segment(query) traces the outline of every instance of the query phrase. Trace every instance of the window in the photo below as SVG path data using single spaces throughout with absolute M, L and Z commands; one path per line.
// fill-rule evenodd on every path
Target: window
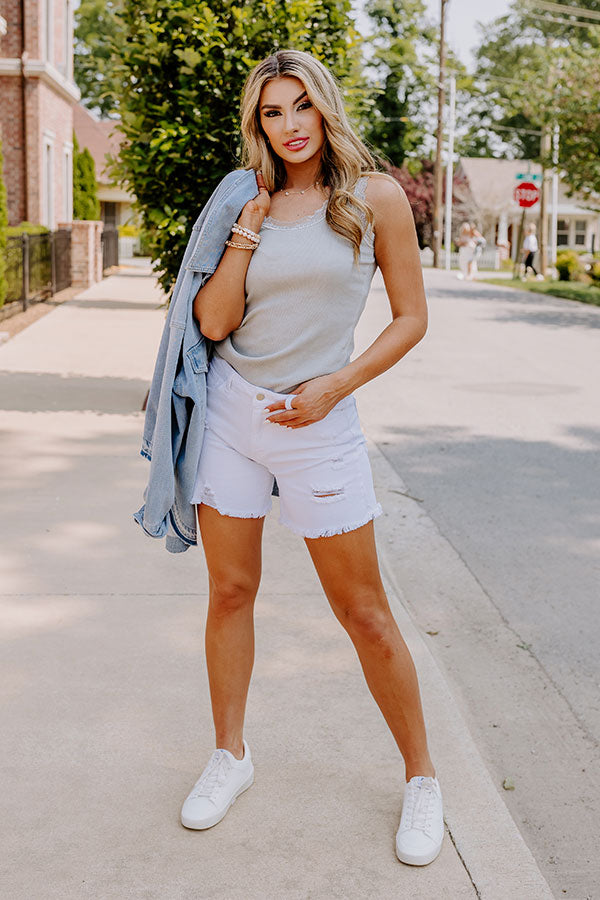
M 68 79 L 72 79 L 73 75 L 73 38 L 72 15 L 72 5 L 71 0 L 64 0 L 63 16 L 64 18 L 63 25 L 64 63 L 63 72 Z
M 62 220 L 69 223 L 72 219 L 72 190 L 73 178 L 72 155 L 72 144 L 68 143 L 63 145 L 63 199 Z
M 44 22 L 43 39 L 44 59 L 50 62 L 53 62 L 53 28 L 54 24 L 53 9 L 53 0 L 45 0 L 44 5 Z
M 586 234 L 587 230 L 586 228 L 587 224 L 586 220 L 575 220 L 575 246 L 586 246 Z
M 42 212 L 42 224 L 49 228 L 53 228 L 55 224 L 54 217 L 54 188 L 53 165 L 53 140 L 48 135 L 44 136 L 42 160 L 41 200 Z
M 569 243 L 569 224 L 568 220 L 562 219 L 558 219 L 557 224 L 557 246 L 567 246 Z

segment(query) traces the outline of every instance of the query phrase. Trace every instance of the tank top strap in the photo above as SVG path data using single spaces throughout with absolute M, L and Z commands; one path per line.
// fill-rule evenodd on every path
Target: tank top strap
M 369 177 L 368 175 L 362 175 L 357 181 L 354 189 L 354 193 L 360 200 L 365 201 L 366 189 Z

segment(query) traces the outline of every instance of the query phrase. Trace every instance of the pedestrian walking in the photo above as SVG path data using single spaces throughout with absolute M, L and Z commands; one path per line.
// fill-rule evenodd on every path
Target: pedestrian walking
M 175 501 L 162 526 L 149 510 L 161 489 L 151 477 L 145 503 L 135 518 L 155 537 L 171 528 L 181 550 L 193 530 L 184 520 L 188 504 L 195 505 L 211 585 L 204 642 L 217 747 L 182 806 L 181 821 L 186 828 L 202 830 L 219 823 L 237 797 L 254 783 L 251 750 L 242 731 L 254 656 L 254 602 L 260 583 L 262 530 L 275 484 L 280 496 L 280 522 L 303 537 L 332 610 L 352 640 L 370 690 L 391 731 L 404 761 L 406 784 L 395 848 L 400 861 L 425 866 L 438 856 L 443 840 L 442 796 L 428 748 L 416 671 L 389 606 L 379 571 L 372 520 L 382 512 L 375 496 L 366 445 L 352 392 L 394 365 L 423 337 L 427 326 L 427 310 L 413 216 L 404 192 L 392 178 L 376 170 L 374 159 L 347 122 L 339 87 L 326 67 L 309 53 L 280 49 L 252 69 L 243 90 L 241 117 L 244 168 L 228 174 L 219 185 L 195 226 L 175 289 L 177 308 L 167 323 L 151 390 L 143 450 L 159 472 L 153 445 L 162 429 L 176 428 L 174 454 Z M 350 363 L 354 333 L 377 265 L 383 273 L 393 319 L 367 350 Z M 206 426 L 202 437 L 202 417 L 189 412 L 193 395 L 202 410 L 202 396 L 197 385 L 207 367 L 206 340 L 214 346 L 206 377 Z M 172 403 L 188 398 L 173 411 L 162 398 L 174 376 Z M 186 486 L 190 460 L 201 443 L 196 471 Z M 194 276 L 204 271 L 198 291 Z M 226 240 L 220 244 L 220 221 Z M 178 358 L 179 369 L 167 369 Z
M 535 223 L 528 224 L 526 236 L 523 243 L 522 252 L 524 263 L 524 276 L 527 277 L 528 269 L 531 269 L 534 275 L 537 279 L 538 274 L 533 264 L 535 255 L 538 250 L 538 243 L 536 235 L 536 227 Z
M 477 274 L 479 261 L 482 257 L 483 251 L 488 243 L 482 233 L 473 225 L 471 228 L 471 236 L 475 244 L 474 248 L 471 274 L 473 278 Z
M 472 227 L 469 222 L 465 222 L 461 225 L 458 238 L 456 242 L 458 247 L 459 261 L 459 272 L 456 274 L 459 279 L 471 280 L 473 276 L 473 263 L 476 246 L 476 242 L 472 233 Z

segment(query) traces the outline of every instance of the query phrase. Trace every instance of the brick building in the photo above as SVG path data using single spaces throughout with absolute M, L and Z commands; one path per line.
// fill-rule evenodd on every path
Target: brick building
M 73 105 L 79 101 L 80 93 L 73 79 L 73 0 L 2 0 L 2 15 L 7 25 L 0 30 L 0 137 L 3 143 L 5 184 L 7 190 L 9 223 L 15 225 L 25 220 L 55 228 L 58 222 L 68 222 L 72 220 Z

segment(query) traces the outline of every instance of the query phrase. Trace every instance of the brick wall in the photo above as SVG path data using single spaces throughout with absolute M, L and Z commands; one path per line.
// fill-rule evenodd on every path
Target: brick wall
M 44 222 L 44 195 L 50 182 L 53 196 L 49 220 L 44 223 L 54 227 L 57 221 L 65 218 L 65 199 L 70 197 L 70 177 L 67 185 L 64 157 L 65 146 L 72 143 L 73 121 L 72 108 L 75 100 L 64 93 L 50 74 L 43 79 L 37 75 L 29 74 L 26 79 L 25 117 L 27 134 L 27 208 L 25 208 L 22 83 L 20 68 L 22 26 L 19 0 L 2 0 L 2 14 L 7 21 L 7 34 L 0 38 L 0 57 L 11 74 L 0 74 L 0 130 L 5 160 L 4 175 L 7 188 L 9 220 L 12 225 L 26 219 L 37 223 Z M 44 63 L 46 24 L 45 10 L 49 8 L 52 16 L 50 24 L 53 38 L 49 62 L 60 72 L 66 73 L 70 58 L 69 50 L 65 45 L 65 16 L 67 12 L 66 0 L 25 0 L 26 59 L 31 63 Z M 52 143 L 52 172 L 46 172 L 44 153 L 45 138 Z
M 103 228 L 103 223 L 99 221 L 91 221 L 75 220 L 70 223 L 59 223 L 59 228 L 71 228 L 71 275 L 73 287 L 85 288 L 97 282 L 102 280 L 102 259 L 101 236 Z

